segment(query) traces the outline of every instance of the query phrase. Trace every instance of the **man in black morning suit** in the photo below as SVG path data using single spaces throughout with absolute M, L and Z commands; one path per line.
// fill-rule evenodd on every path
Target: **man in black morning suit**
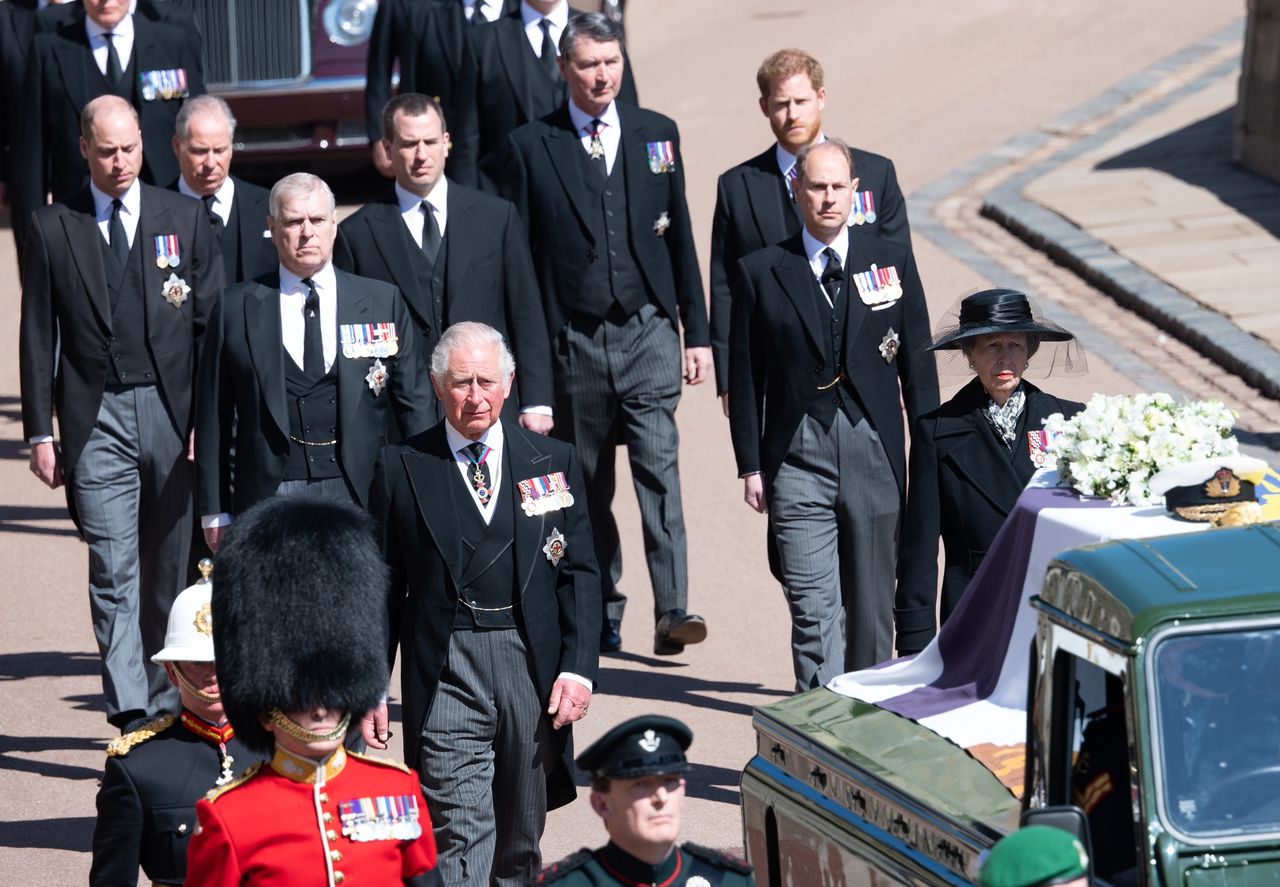
M 526 0 L 488 27 L 477 29 L 468 34 L 469 48 L 457 82 L 456 112 L 449 118 L 454 122 L 454 146 L 449 169 L 453 179 L 497 191 L 507 134 L 564 106 L 567 91 L 555 55 L 566 22 L 584 13 L 570 7 L 567 0 Z M 634 105 L 638 103 L 633 74 L 624 51 L 622 76 L 617 98 Z
M 760 109 L 768 119 L 777 141 L 760 154 L 724 172 L 718 180 L 716 205 L 713 218 L 710 277 L 711 295 L 710 320 L 717 384 L 727 415 L 728 366 L 732 286 L 740 258 L 799 233 L 802 226 L 801 213 L 790 192 L 796 153 L 807 145 L 823 141 L 822 116 L 826 98 L 823 69 L 816 59 L 796 49 L 783 49 L 766 58 L 757 73 Z M 850 148 L 858 178 L 855 186 L 864 211 L 851 213 L 850 225 L 910 247 L 910 236 L 906 207 L 891 160 L 878 154 Z
M 418 326 L 423 354 L 428 353 L 448 325 L 465 320 L 482 322 L 497 329 L 510 342 L 520 371 L 505 406 L 507 420 L 543 434 L 551 431 L 553 390 L 550 344 L 525 230 L 511 202 L 453 183 L 443 175 L 450 142 L 440 107 L 431 98 L 418 93 L 400 93 L 384 110 L 384 138 L 397 184 L 378 201 L 367 205 L 340 224 L 334 264 L 347 271 L 398 285 Z
M 195 96 L 185 102 L 177 117 L 172 145 L 182 174 L 170 186 L 183 194 L 201 201 L 214 231 L 220 242 L 228 285 L 253 279 L 274 270 L 279 262 L 275 247 L 266 228 L 269 191 L 229 174 L 233 153 L 235 119 L 226 103 L 219 96 Z
M 599 586 L 579 463 L 573 447 L 499 419 L 515 365 L 498 332 L 482 324 L 465 322 L 449 327 L 431 355 L 431 374 L 446 419 L 425 433 L 384 449 L 375 474 L 370 509 L 381 530 L 385 557 L 391 569 L 388 622 L 401 654 L 404 744 L 407 763 L 419 771 L 436 836 L 440 871 L 445 884 L 526 885 L 538 871 L 545 812 L 575 800 L 571 724 L 586 715 L 598 666 Z M 385 749 L 386 704 L 363 724 L 367 743 Z
M 30 212 L 44 204 L 47 191 L 56 200 L 76 192 L 86 184 L 86 167 L 76 148 L 80 111 L 91 98 L 112 93 L 130 102 L 139 113 L 144 149 L 142 181 L 164 187 L 178 177 L 178 165 L 169 146 L 182 98 L 206 91 L 197 32 L 129 12 L 129 0 L 85 0 L 68 13 L 57 15 L 52 31 L 36 34 L 24 80 L 21 128 L 15 135 L 15 192 L 13 196 L 15 231 L 21 249 Z
M 456 120 L 458 73 L 466 67 L 470 49 L 466 37 L 471 28 L 478 28 L 518 9 L 520 0 L 383 0 L 378 5 L 368 45 L 365 104 L 368 137 L 376 166 L 385 174 L 389 173 L 388 160 L 382 142 L 382 110 L 391 96 L 393 69 L 399 64 L 398 94 L 417 92 L 433 97 L 443 108 L 446 120 Z
M 413 321 L 396 287 L 334 270 L 331 260 L 337 229 L 334 195 L 321 178 L 297 172 L 278 181 L 271 191 L 268 225 L 280 259 L 276 273 L 225 289 L 213 311 L 200 368 L 196 414 L 197 503 L 208 546 L 216 552 L 221 533 L 237 514 L 275 493 L 366 505 L 376 456 L 386 441 L 417 433 L 435 422 L 435 400 L 422 368 Z
M 119 97 L 103 96 L 86 104 L 81 145 L 91 171 L 91 186 L 32 215 L 28 248 L 24 251 L 20 357 L 24 434 L 32 445 L 31 470 L 51 488 L 66 482 L 72 517 L 90 549 L 89 591 L 95 631 L 102 659 L 107 718 L 118 727 L 175 708 L 177 699 L 162 668 L 145 660 L 162 647 L 168 608 L 185 581 L 191 529 L 191 468 L 188 458 L 196 361 L 209 314 L 225 279 L 218 248 L 199 205 L 172 192 L 144 185 L 135 179 L 142 164 L 142 143 L 135 110 Z M 56 411 L 59 442 L 53 440 Z
M 938 405 L 938 386 L 932 363 L 919 358 L 930 337 L 927 306 L 909 247 L 847 227 L 855 176 L 847 146 L 833 140 L 800 151 L 796 186 L 806 225 L 801 233 L 741 260 L 733 309 L 729 392 L 731 436 L 747 503 L 760 512 L 768 511 L 780 576 L 792 615 L 793 666 L 798 690 L 822 685 L 840 673 L 880 662 L 892 655 L 894 585 L 899 522 L 906 472 L 899 385 L 910 420 Z
M 678 436 L 674 415 L 681 391 L 681 371 L 691 386 L 708 378 L 711 359 L 703 294 L 684 193 L 683 163 L 676 124 L 662 115 L 615 101 L 623 68 L 620 30 L 599 13 L 570 18 L 561 37 L 560 69 L 571 99 L 557 111 L 510 134 L 502 190 L 517 206 L 529 231 L 556 361 L 556 433 L 575 443 L 582 461 L 607 613 L 601 650 L 617 650 L 625 597 L 616 587 L 621 575 L 620 539 L 611 508 L 616 483 L 615 460 L 619 443 L 627 447 L 640 508 L 647 561 L 654 595 L 655 653 L 671 656 L 706 637 L 703 619 L 687 613 L 687 552 L 677 460 Z
M 0 193 L 0 197 L 6 202 L 12 175 L 12 150 L 20 120 L 19 111 L 22 100 L 22 86 L 28 58 L 36 27 L 34 4 L 9 0 L 0 4 Z

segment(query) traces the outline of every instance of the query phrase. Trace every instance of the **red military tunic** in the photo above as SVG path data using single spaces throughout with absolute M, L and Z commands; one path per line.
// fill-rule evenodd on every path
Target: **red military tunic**
M 426 806 L 417 777 L 401 765 L 350 754 L 340 747 L 321 765 L 278 748 L 268 766 L 252 769 L 230 785 L 213 791 L 196 805 L 198 827 L 188 849 L 187 887 L 231 887 L 236 884 L 269 887 L 320 887 L 399 884 L 436 867 L 436 849 Z

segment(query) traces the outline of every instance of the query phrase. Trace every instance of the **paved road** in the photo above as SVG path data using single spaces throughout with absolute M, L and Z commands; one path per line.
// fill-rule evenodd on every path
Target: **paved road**
M 1111 85 L 1241 16 L 1244 4 L 1177 0 L 1078 0 L 1074 3 L 1016 0 L 890 4 L 864 0 L 685 0 L 632 0 L 629 34 L 643 101 L 680 121 L 698 246 L 706 258 L 716 174 L 759 151 L 770 138 L 755 105 L 754 70 L 765 54 L 784 45 L 801 46 L 824 60 L 828 81 L 827 131 L 894 158 L 908 194 L 1106 90 Z M 109 732 L 98 708 L 99 681 L 84 591 L 85 550 L 72 534 L 60 493 L 43 490 L 27 472 L 18 401 L 15 322 L 0 364 L 0 600 L 0 768 L 0 869 L 16 882 L 81 883 L 87 874 L 94 794 Z M 619 502 L 629 569 L 625 586 L 637 604 L 624 625 L 625 652 L 603 662 L 600 693 L 577 737 L 580 746 L 626 715 L 658 709 L 691 722 L 696 734 L 685 832 L 693 840 L 723 847 L 738 845 L 737 774 L 753 751 L 750 707 L 788 694 L 787 610 L 763 563 L 763 521 L 741 503 L 724 420 L 709 388 L 689 390 L 680 410 L 682 469 L 691 544 L 691 606 L 708 617 L 711 633 L 707 642 L 676 661 L 651 658 L 637 512 L 629 494 Z M 940 207 L 947 223 L 935 238 L 916 237 L 917 257 L 934 316 L 965 291 L 988 282 L 992 265 L 969 265 L 970 249 L 1046 288 L 1043 296 L 1099 320 L 1101 297 L 976 216 L 973 188 Z M 1125 346 L 1090 355 L 1090 377 L 1052 385 L 1056 392 L 1079 399 L 1098 391 L 1131 392 L 1190 374 L 1217 375 L 1193 357 L 1156 349 L 1136 356 Z M 543 848 L 549 860 L 600 839 L 601 829 L 584 802 L 551 815 Z M 0 296 L 4 316 L 17 320 L 19 299 L 11 245 L 5 232 L 0 247 Z M 1156 343 L 1158 335 L 1138 324 L 1121 337 L 1123 343 Z M 920 231 L 934 200 L 910 206 Z

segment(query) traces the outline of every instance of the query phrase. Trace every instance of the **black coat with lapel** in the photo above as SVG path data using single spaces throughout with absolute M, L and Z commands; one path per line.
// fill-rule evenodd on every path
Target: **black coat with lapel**
M 734 279 L 739 259 L 800 232 L 802 225 L 799 209 L 791 199 L 777 163 L 775 146 L 771 146 L 762 153 L 726 171 L 718 180 L 712 232 L 710 280 L 711 293 L 710 322 L 718 392 L 723 394 L 728 388 L 730 322 Z M 855 226 L 860 231 L 911 246 L 906 206 L 892 161 L 883 156 L 851 147 L 859 191 L 872 191 L 876 206 L 876 222 Z
M 283 346 L 278 274 L 226 288 L 214 309 L 200 370 L 196 422 L 196 476 L 197 506 L 201 515 L 238 514 L 275 492 L 284 474 L 289 444 L 285 362 L 291 359 Z M 401 296 L 393 286 L 336 270 L 337 324 L 395 323 L 399 353 L 382 361 L 390 373 L 385 389 L 375 394 L 365 378 L 375 361 L 372 357 L 344 358 L 339 344 L 337 356 L 339 439 L 339 463 L 361 504 L 366 503 L 377 452 L 389 441 L 420 432 L 435 420 L 435 397 L 417 348 L 416 330 Z
M 335 253 L 335 265 L 352 273 L 396 284 L 404 296 L 421 335 L 419 345 L 428 356 L 444 328 L 461 321 L 483 322 L 504 334 L 517 362 L 516 382 L 504 408 L 504 417 L 514 421 L 522 406 L 554 404 L 550 342 L 546 332 L 546 322 L 524 227 L 510 202 L 449 181 L 447 196 L 447 225 L 441 258 L 445 279 L 442 326 L 438 330 L 431 293 L 422 291 L 409 251 L 418 249 L 402 218 L 394 189 L 342 221 Z
M 23 81 L 36 28 L 36 16 L 32 10 L 9 0 L 0 4 L 0 181 L 8 185 L 12 179 L 11 157 L 21 120 L 19 112 L 22 101 Z
M 898 570 L 899 580 L 895 610 L 900 639 L 898 649 L 921 650 L 934 635 L 934 613 L 937 590 L 937 547 L 940 534 L 945 548 L 942 619 L 951 612 L 1036 468 L 1031 460 L 1027 432 L 1043 429 L 1043 421 L 1054 412 L 1072 416 L 1084 407 L 1080 403 L 1055 398 L 1025 380 L 1026 403 L 1012 454 L 999 441 L 983 413 L 990 399 L 976 377 L 939 408 L 918 418 L 912 426 L 909 493 Z
M 453 627 L 464 558 L 458 510 L 475 506 L 453 476 L 459 471 L 441 423 L 419 436 L 385 448 L 375 473 L 369 508 L 380 528 L 384 553 L 391 570 L 389 621 L 392 633 L 391 664 L 398 644 L 401 653 L 403 717 L 407 764 L 415 767 L 419 745 L 417 741 L 439 683 Z M 544 703 L 558 674 L 568 671 L 593 682 L 597 674 L 600 621 L 600 590 L 581 472 L 572 446 L 503 423 L 507 462 L 498 507 L 516 508 L 514 548 L 520 632 L 531 653 L 534 682 Z M 576 501 L 567 508 L 529 517 L 519 509 L 518 481 L 563 471 Z M 558 753 L 548 775 L 548 808 L 555 808 L 574 800 L 571 729 L 550 731 Z M 565 556 L 555 565 L 542 550 L 554 528 L 565 536 Z
M 266 227 L 269 199 L 269 190 L 232 176 L 234 192 L 229 218 L 221 234 L 226 282 L 228 286 L 270 274 L 278 265 L 278 255 Z M 178 183 L 176 179 L 170 186 L 171 190 L 178 191 Z
M 92 195 L 87 187 L 68 200 L 39 209 L 32 217 L 28 247 L 24 252 L 20 358 L 24 437 L 54 434 L 53 417 L 57 413 L 64 473 L 70 477 L 94 426 L 107 380 L 112 321 L 101 236 L 95 217 Z M 169 191 L 140 184 L 140 211 L 134 246 L 142 251 L 146 338 L 159 375 L 158 385 L 175 430 L 184 437 L 192 426 L 192 404 L 198 354 L 212 309 L 225 280 L 218 246 L 200 204 Z M 157 269 L 155 238 L 172 234 L 178 237 L 180 266 Z M 166 299 L 164 282 L 174 273 L 192 288 L 186 299 L 177 308 Z
M 817 389 L 835 374 L 824 362 L 824 337 L 830 342 L 830 321 L 819 316 L 814 275 L 806 258 L 800 234 L 743 258 L 733 308 L 729 396 L 731 433 L 739 474 L 761 471 L 769 486 Z M 938 385 L 932 361 L 921 359 L 930 336 L 927 307 L 913 257 L 908 246 L 851 229 L 842 297 L 850 298 L 844 341 L 844 366 L 872 427 L 879 435 L 901 491 L 906 487 L 905 447 L 898 387 L 910 421 L 938 405 Z M 848 275 L 866 270 L 874 263 L 880 268 L 897 267 L 905 294 L 895 302 L 875 310 L 863 304 Z M 895 333 L 899 340 L 895 356 L 886 361 L 880 347 Z
M 516 130 L 509 138 L 502 193 L 514 202 L 530 235 L 535 267 L 543 296 L 550 336 L 556 336 L 573 313 L 582 275 L 590 263 L 606 261 L 604 243 L 595 243 L 590 222 L 594 211 L 585 177 L 591 171 L 581 162 L 584 151 L 565 105 L 550 115 Z M 684 169 L 676 123 L 663 115 L 619 102 L 617 106 L 622 133 L 618 161 L 623 164 L 631 245 L 651 300 L 659 305 L 676 328 L 683 326 L 685 348 L 710 345 L 704 295 L 685 197 Z M 675 158 L 674 171 L 655 173 L 649 169 L 646 143 L 671 140 Z M 667 229 L 660 233 L 656 224 L 665 214 Z
M 468 32 L 469 48 L 459 77 L 455 118 L 451 124 L 453 150 L 449 159 L 450 177 L 493 191 L 499 190 L 506 136 L 519 127 L 542 118 L 564 104 L 568 93 L 563 81 L 549 79 L 528 40 L 517 3 L 513 12 L 484 27 Z M 631 105 L 639 105 L 632 69 L 624 49 L 624 68 L 617 98 Z M 582 15 L 582 11 L 570 9 L 570 19 Z
M 87 166 L 79 151 L 79 116 L 85 104 L 106 92 L 106 82 L 93 59 L 85 29 L 84 9 L 77 4 L 71 13 L 59 17 L 53 30 L 36 34 L 25 75 L 21 130 L 15 134 L 15 185 L 14 206 L 15 234 L 22 236 L 28 215 L 42 204 L 47 190 L 55 200 L 75 193 L 88 182 Z M 180 172 L 170 143 L 182 98 L 143 100 L 136 78 L 146 71 L 182 68 L 186 73 L 190 96 L 205 93 L 202 61 L 196 32 L 135 14 L 132 65 L 135 74 L 135 107 L 139 113 L 143 142 L 142 181 L 165 188 Z

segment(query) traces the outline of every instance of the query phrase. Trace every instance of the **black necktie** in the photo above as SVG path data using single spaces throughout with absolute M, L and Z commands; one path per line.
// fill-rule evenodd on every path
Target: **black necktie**
M 118 94 L 123 84 L 124 76 L 120 58 L 114 40 L 115 34 L 111 32 L 105 32 L 102 36 L 106 40 L 107 50 L 106 78 L 111 89 Z
M 543 17 L 538 24 L 543 34 L 540 53 L 540 61 L 549 78 L 554 82 L 558 82 L 561 78 L 557 61 L 557 51 L 551 36 L 551 23 L 549 19 Z
M 588 128 L 588 133 L 591 138 L 589 149 L 589 154 L 591 165 L 604 179 L 608 179 L 607 159 L 601 136 L 605 125 L 599 118 L 593 118 Z
M 424 224 L 422 238 L 422 250 L 429 264 L 434 268 L 437 260 L 442 240 L 442 234 L 435 216 L 434 208 L 424 199 L 421 203 L 421 208 L 424 218 Z
M 843 272 L 838 255 L 832 248 L 828 247 L 823 250 L 827 263 L 821 277 L 822 285 L 834 307 L 839 297 L 843 282 Z
M 324 375 L 324 358 L 320 316 L 320 303 L 313 279 L 308 278 L 302 280 L 309 290 L 304 305 L 304 347 L 303 370 L 309 377 L 318 377 Z
M 481 9 L 485 6 L 485 0 L 477 0 L 473 8 L 469 23 L 474 26 L 484 23 L 486 19 Z
M 112 201 L 108 232 L 110 249 L 122 268 L 127 264 L 130 249 L 125 229 L 121 218 L 122 200 L 116 197 Z
M 482 504 L 487 504 L 488 500 L 492 493 L 490 472 L 485 460 L 490 449 L 478 441 L 467 446 L 465 450 L 471 463 L 468 472 L 470 481 Z
M 220 232 L 224 226 L 222 218 L 215 212 L 214 207 L 216 199 L 216 195 L 210 194 L 201 197 L 209 221 L 215 232 Z

